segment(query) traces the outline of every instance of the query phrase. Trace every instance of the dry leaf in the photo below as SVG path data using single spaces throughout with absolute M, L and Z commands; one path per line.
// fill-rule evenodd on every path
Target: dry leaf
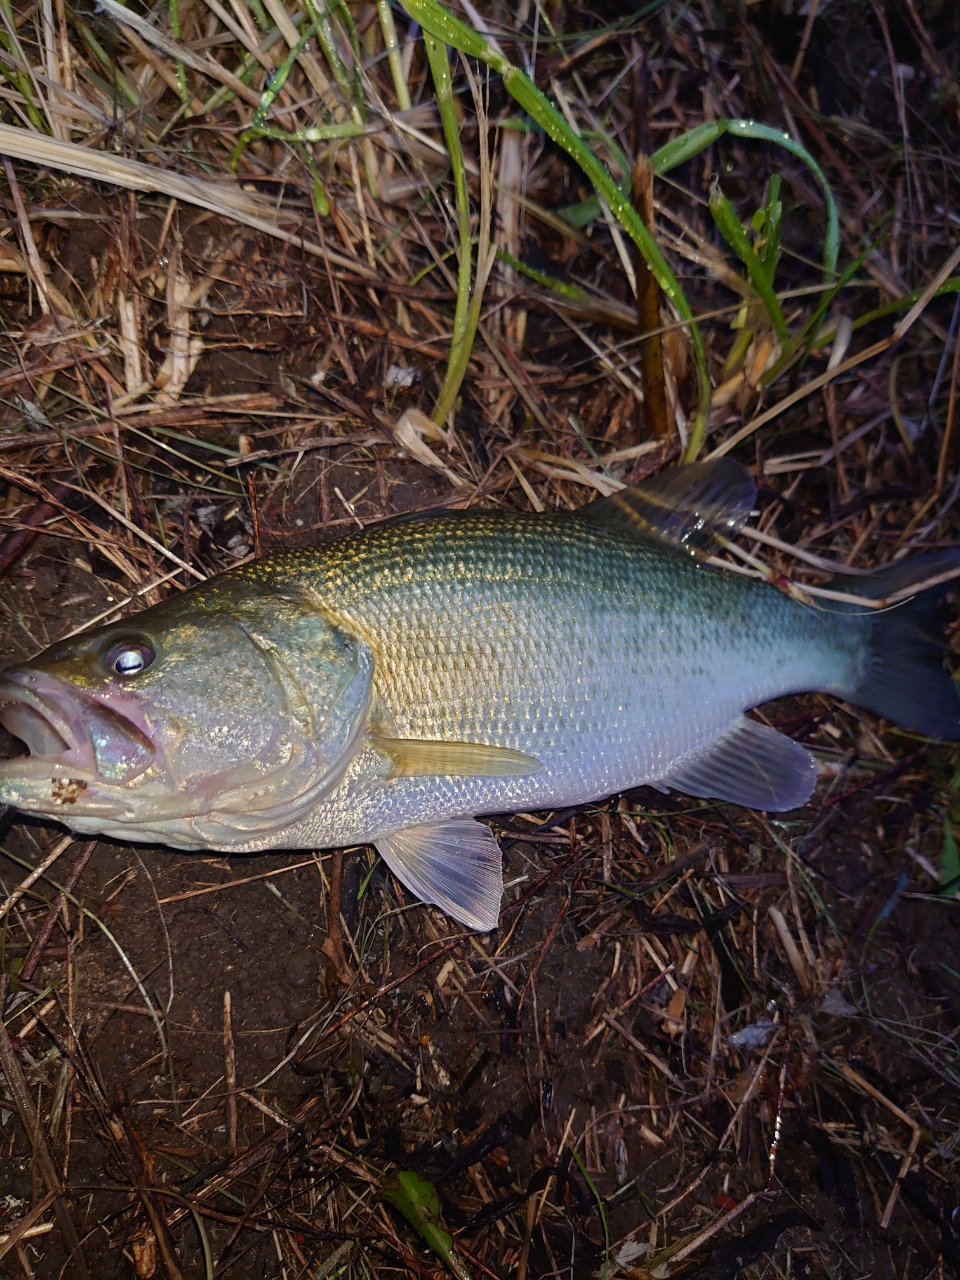
M 433 439 L 447 440 L 441 430 L 420 409 L 408 408 L 393 428 L 393 433 L 397 441 L 404 450 L 419 461 L 432 468 L 441 471 L 452 484 L 458 487 L 465 487 L 466 482 L 448 467 L 425 442 L 422 437 L 427 434 Z

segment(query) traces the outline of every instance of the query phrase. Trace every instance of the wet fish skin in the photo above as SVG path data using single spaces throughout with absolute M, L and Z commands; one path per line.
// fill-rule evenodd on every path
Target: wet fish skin
M 493 927 L 502 887 L 499 849 L 476 815 L 578 804 L 647 782 L 776 811 L 805 802 L 816 780 L 816 764 L 805 750 L 742 712 L 783 694 L 814 690 L 850 699 L 923 734 L 960 738 L 960 699 L 943 666 L 931 593 L 889 614 L 807 607 L 763 583 L 708 568 L 684 552 L 684 539 L 703 524 L 698 509 L 673 511 L 674 490 L 732 478 L 727 470 L 678 469 L 659 488 L 631 490 L 570 516 L 469 512 L 388 521 L 336 543 L 254 561 L 114 626 L 87 632 L 6 673 L 0 683 L 0 723 L 30 745 L 30 758 L 0 761 L 0 799 L 30 813 L 53 814 L 77 830 L 164 841 L 176 847 L 250 851 L 374 843 L 408 888 L 476 928 Z M 884 569 L 866 589 L 895 591 L 960 562 L 958 551 Z M 753 501 L 750 477 L 735 468 L 728 528 Z
M 269 748 L 291 699 L 263 667 L 262 652 L 269 642 L 302 688 L 318 664 L 315 641 L 304 635 L 313 618 L 322 636 L 339 637 L 352 672 L 363 654 L 372 673 L 370 727 L 387 736 L 433 741 L 490 743 L 530 755 L 544 767 L 523 777 L 392 777 L 393 763 L 360 736 L 337 786 L 303 817 L 245 833 L 216 822 L 216 805 L 198 821 L 165 815 L 163 804 L 143 806 L 148 835 L 184 847 L 222 847 L 250 851 L 279 847 L 323 847 L 371 841 L 386 831 L 448 817 L 584 802 L 626 787 L 666 779 L 674 765 L 727 730 L 745 708 L 794 690 L 816 688 L 843 693 L 855 685 L 858 647 L 856 621 L 805 610 L 782 594 L 740 577 L 717 573 L 667 549 L 560 516 L 463 514 L 381 525 L 338 543 L 256 561 L 136 616 L 132 629 L 149 637 L 161 653 L 162 669 L 131 686 L 145 700 L 155 698 L 152 683 L 177 690 L 164 709 L 191 727 L 177 730 L 165 752 L 176 772 L 178 795 L 193 775 L 222 776 Z M 80 684 L 86 679 L 87 653 L 64 664 L 44 655 L 34 662 Z M 249 613 L 255 602 L 271 605 L 276 618 L 267 642 L 262 621 Z M 148 731 L 156 740 L 165 723 L 156 711 Z M 63 817 L 75 824 L 82 820 L 79 801 Z M 124 813 L 123 828 L 130 835 L 137 821 Z M 106 629 L 105 642 L 131 626 Z
M 721 735 L 747 708 L 789 693 L 812 689 L 844 695 L 856 687 L 861 647 L 858 620 L 805 609 L 780 592 L 746 578 L 717 572 L 651 542 L 639 542 L 559 516 L 466 514 L 372 528 L 321 553 L 295 552 L 277 564 L 276 586 L 294 576 L 337 626 L 366 640 L 375 655 L 376 693 L 398 737 L 496 743 L 533 755 L 545 769 L 524 778 L 403 778 L 371 785 L 377 762 L 357 757 L 338 791 L 289 835 L 304 845 L 371 841 L 381 830 L 452 816 L 582 803 L 631 786 L 665 780 L 677 763 Z

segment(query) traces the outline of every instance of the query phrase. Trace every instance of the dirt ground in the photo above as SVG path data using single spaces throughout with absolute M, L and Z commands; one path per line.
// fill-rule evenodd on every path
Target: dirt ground
M 0 1276 L 80 1274 L 61 1216 L 73 1223 L 91 1277 L 323 1280 L 353 1276 L 730 1280 L 735 1276 L 911 1280 L 960 1275 L 960 896 L 943 875 L 960 809 L 957 747 L 925 741 L 828 699 L 809 695 L 765 707 L 769 722 L 816 752 L 823 778 L 807 808 L 775 817 L 643 789 L 571 811 L 497 817 L 507 887 L 500 929 L 470 936 L 404 893 L 369 849 L 249 857 L 199 856 L 105 840 L 71 842 L 0 922 L 0 973 L 7 984 L 0 1118 Z M 144 350 L 162 360 L 170 225 L 189 280 L 213 279 L 193 322 L 204 351 L 163 429 L 130 419 L 121 436 L 57 437 L 58 418 L 103 398 L 95 375 L 76 374 L 54 409 L 37 389 L 43 333 L 25 278 L 4 275 L 0 462 L 14 457 L 21 425 L 38 434 L 14 480 L 4 472 L 0 535 L 31 535 L 0 572 L 0 667 L 31 655 L 163 576 L 153 551 L 90 502 L 59 523 L 55 506 L 30 525 L 39 503 L 79 475 L 129 501 L 136 526 L 206 574 L 248 557 L 341 536 L 384 516 L 446 504 L 457 497 L 443 474 L 409 458 L 382 429 L 411 403 L 428 409 L 444 365 L 444 325 L 426 323 L 414 301 L 447 316 L 452 289 L 333 275 L 297 250 L 199 211 L 17 169 L 55 286 L 95 300 L 124 263 L 142 291 Z M 816 525 L 818 554 L 878 563 L 923 519 L 943 433 L 904 445 L 896 424 L 799 476 L 763 470 L 771 457 L 827 449 L 888 405 L 893 385 L 901 415 L 919 422 L 945 345 L 954 299 L 938 298 L 898 375 L 892 355 L 792 413 L 737 453 L 761 476 L 760 506 L 791 543 Z M 458 410 L 459 455 L 477 504 L 529 510 L 531 486 L 548 505 L 574 507 L 596 495 L 586 487 L 506 465 L 512 443 L 580 459 L 637 441 L 642 417 L 595 350 L 517 280 L 500 297 L 499 361 L 481 348 Z M 877 186 L 892 213 L 903 195 L 886 169 L 901 122 L 869 4 L 837 4 L 815 29 L 802 85 L 838 187 Z M 773 112 L 779 92 L 766 57 L 788 65 L 806 19 L 790 5 L 712 6 L 695 39 L 677 22 L 657 110 L 696 113 L 753 58 L 759 90 L 742 111 Z M 630 300 L 608 233 L 541 229 L 522 246 L 530 267 L 604 283 L 608 307 Z M 664 201 L 697 219 L 716 171 L 743 210 L 769 179 L 770 154 L 731 143 L 678 169 Z M 944 167 L 938 236 L 956 191 L 956 129 L 928 82 L 903 9 L 892 32 L 916 68 L 907 102 L 925 164 Z M 789 169 L 783 285 L 817 277 L 822 213 L 799 166 Z M 66 833 L 8 813 L 0 819 L 0 889 L 4 900 Z M 556 209 L 588 195 L 584 177 L 554 156 L 537 199 Z M 922 285 L 940 261 L 900 225 L 897 270 Z M 732 304 L 721 282 L 690 265 L 684 281 L 699 312 Z M 416 1230 L 395 1205 L 401 1176 L 417 1176 L 427 1210 Z M 427 1245 L 423 1220 L 453 1233 L 456 1260 Z M 716 50 L 725 79 L 690 70 L 701 46 Z M 4 1235 L 36 1206 L 38 1232 L 9 1247 Z M 931 533 L 931 545 L 958 544 L 956 508 Z M 577 13 L 585 27 L 622 16 L 617 4 Z M 404 345 L 400 299 L 425 331 Z M 691 369 L 677 366 L 680 399 L 691 397 Z M 930 8 L 955 51 L 955 21 Z M 54 1204 L 46 1158 L 66 1191 Z M 519 347 L 504 337 L 522 307 Z
M 218 1275 L 283 1276 L 299 1255 L 311 1276 L 351 1264 L 370 1274 L 438 1274 L 436 1262 L 377 1196 L 392 1167 L 413 1169 L 436 1185 L 462 1257 L 481 1274 L 512 1275 L 527 1207 L 547 1191 L 548 1205 L 529 1241 L 528 1275 L 597 1276 L 604 1262 L 604 1220 L 620 1275 L 643 1275 L 644 1251 L 623 1254 L 622 1241 L 662 1249 L 742 1205 L 759 1274 L 899 1277 L 932 1274 L 955 1246 L 956 1028 L 960 1011 L 960 917 L 954 902 L 934 899 L 923 866 L 938 863 L 941 832 L 934 801 L 952 774 L 952 748 L 929 748 L 865 775 L 854 767 L 802 812 L 777 819 L 643 790 L 574 812 L 502 820 L 508 910 L 496 934 L 467 938 L 434 910 L 409 902 L 368 850 L 346 853 L 341 888 L 342 958 L 329 952 L 330 853 L 224 858 L 97 841 L 40 964 L 13 1003 L 21 1057 L 57 1144 L 69 1144 L 69 1185 L 87 1259 L 98 1276 L 148 1275 L 158 1263 L 142 1206 L 149 1195 L 165 1209 L 185 1276 L 204 1274 L 203 1247 L 188 1206 L 198 1206 Z M 113 587 L 65 558 L 61 546 L 41 538 L 11 571 L 5 596 L 20 626 L 4 636 L 13 660 L 101 607 Z M 852 762 L 862 741 L 859 717 L 819 698 L 774 705 L 772 721 Z M 38 1178 L 25 1135 L 7 1109 L 0 1191 L 13 1215 Z M 4 889 L 61 837 L 60 830 L 6 817 Z M 15 972 L 43 915 L 36 897 L 5 936 L 5 964 Z M 409 463 L 384 467 L 392 507 L 429 505 L 435 495 L 407 476 Z M 767 915 L 779 903 L 809 957 L 805 991 Z M 734 1275 L 739 1267 L 708 1244 L 697 1277 Z M 229 992 L 236 1088 L 225 1088 L 224 1002 Z M 48 1235 L 36 1274 L 58 1275 L 63 1250 Z M 77 841 L 51 873 L 59 885 L 90 847 Z M 330 472 L 331 489 L 355 493 L 358 476 L 346 465 Z M 575 1134 L 584 1171 L 562 1154 Z M 896 1184 L 912 1149 L 924 1159 Z M 900 1197 L 880 1228 L 895 1183 Z M 230 1159 L 231 1096 L 237 1133 Z
M 480 1219 L 457 1242 L 469 1259 L 492 1201 L 498 1218 L 517 1216 L 573 1126 L 591 1135 L 583 1157 L 615 1241 L 635 1232 L 649 1244 L 651 1217 L 690 1183 L 698 1184 L 670 1218 L 672 1236 L 693 1234 L 717 1212 L 757 1197 L 747 1223 L 794 1223 L 774 1257 L 783 1274 L 899 1276 L 913 1263 L 925 1275 L 949 1238 L 953 1188 L 932 1161 L 900 1194 L 911 1195 L 883 1232 L 876 1227 L 911 1131 L 891 1112 L 891 1104 L 929 1117 L 928 1157 L 951 1147 L 956 1089 L 936 1065 L 956 1024 L 960 949 L 955 908 L 903 900 L 880 926 L 900 866 L 877 848 L 877 806 L 869 796 L 844 818 L 841 840 L 817 831 L 830 820 L 821 812 L 799 819 L 815 846 L 794 874 L 810 869 L 849 956 L 842 985 L 805 1000 L 794 974 L 768 938 L 750 962 L 768 905 L 784 899 L 784 862 L 765 823 L 745 813 L 657 813 L 659 796 L 626 798 L 639 841 L 608 811 L 581 812 L 534 844 L 503 827 L 508 902 L 526 904 L 495 935 L 465 939 L 436 913 L 415 905 L 398 911 L 400 894 L 366 853 L 348 856 L 343 872 L 348 988 L 322 949 L 327 937 L 325 857 L 199 858 L 99 841 L 75 895 L 112 936 L 71 912 L 73 1025 L 79 1077 L 86 1082 L 61 1124 L 70 1143 L 70 1182 L 96 1275 L 131 1275 L 138 1243 L 130 1228 L 131 1143 L 155 1186 L 180 1205 L 193 1193 L 209 1214 L 204 1223 L 222 1275 L 281 1276 L 272 1223 L 282 1220 L 305 1257 L 328 1257 L 349 1241 L 374 1276 L 406 1268 L 433 1270 L 408 1235 L 405 1255 L 388 1239 L 372 1192 L 391 1161 L 434 1179 L 450 1223 Z M 720 1087 L 693 1092 L 684 1105 L 682 1080 L 714 1049 L 700 1028 L 680 1035 L 664 1018 L 671 989 L 641 952 L 634 913 L 611 886 L 636 884 L 659 868 L 663 829 L 682 861 L 693 851 L 699 885 L 730 885 L 732 900 L 745 903 L 736 931 L 738 968 L 719 986 L 738 1014 L 725 1026 L 714 1071 Z M 568 1164 L 566 1193 L 535 1235 L 529 1264 L 533 1275 L 596 1275 L 602 1259 L 603 1236 L 586 1178 Z M 65 978 L 66 946 L 51 945 L 25 996 L 36 992 L 41 1026 L 19 1041 L 44 1105 L 55 1105 L 63 1064 L 46 992 Z M 715 1151 L 763 1055 L 739 1051 L 725 1037 L 775 1012 L 783 1027 L 760 1074 L 760 1104 L 742 1125 L 735 1146 Z M 237 1081 L 237 1150 L 247 1154 L 230 1164 L 224 1093 L 223 998 L 231 997 Z M 32 1164 L 22 1136 L 10 1124 L 1 1187 L 9 1206 L 30 1195 Z M 29 864 L 60 834 L 17 823 L 4 849 Z M 189 1220 L 173 1229 L 186 1275 L 202 1274 L 202 1255 Z M 161 1013 L 166 1052 L 118 946 Z M 510 1274 L 502 1236 L 487 1241 L 485 1269 Z M 849 1066 L 888 1101 L 851 1087 L 839 1072 Z M 782 1126 L 773 1181 L 767 1178 L 780 1102 Z M 105 1116 L 122 1117 L 126 1144 L 105 1132 Z M 46 1250 L 40 1275 L 57 1275 L 60 1251 Z M 609 831 L 613 883 L 604 883 L 602 845 Z M 340 1009 L 366 1007 L 340 1031 Z M 907 823 L 915 821 L 908 787 L 901 790 Z M 698 936 L 707 965 L 722 957 Z

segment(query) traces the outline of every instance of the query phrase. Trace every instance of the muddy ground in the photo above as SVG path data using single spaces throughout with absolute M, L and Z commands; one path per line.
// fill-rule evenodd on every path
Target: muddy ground
M 203 1275 L 203 1247 L 185 1205 L 199 1204 L 218 1276 L 322 1275 L 331 1258 L 370 1274 L 439 1274 L 437 1262 L 377 1193 L 398 1165 L 434 1181 L 463 1256 L 482 1274 L 513 1275 L 531 1191 L 542 1194 L 551 1168 L 548 1206 L 530 1240 L 528 1275 L 599 1275 L 605 1249 L 598 1195 L 621 1274 L 640 1275 L 645 1252 L 623 1253 L 622 1241 L 664 1249 L 754 1196 L 738 1223 L 761 1261 L 752 1275 L 926 1276 L 954 1248 L 952 1145 L 957 1130 L 954 1032 L 960 1010 L 960 916 L 922 869 L 939 861 L 936 799 L 952 771 L 952 750 L 934 747 L 839 777 L 804 811 L 773 821 L 745 811 L 642 791 L 572 813 L 503 820 L 508 913 L 496 934 L 466 938 L 438 913 L 409 901 L 367 849 L 345 855 L 341 890 L 342 956 L 329 944 L 330 853 L 225 858 L 98 841 L 39 965 L 12 1005 L 38 1018 L 11 1018 L 24 1064 L 59 1150 L 69 1149 L 68 1175 L 78 1229 L 96 1275 L 148 1275 L 161 1264 L 142 1210 L 146 1193 L 164 1206 L 185 1275 Z M 75 551 L 41 538 L 12 568 L 3 596 L 18 624 L 5 634 L 5 661 L 22 656 L 99 609 L 117 587 L 77 566 Z M 771 720 L 850 763 L 864 744 L 857 716 L 819 698 L 772 706 Z M 38 1178 L 25 1133 L 6 1109 L 0 1188 L 14 1217 Z M 3 884 L 9 890 L 63 833 L 7 816 Z M 13 975 L 44 915 L 36 896 L 6 925 L 4 963 Z M 391 509 L 428 505 L 433 497 L 402 462 L 383 467 Z M 811 952 L 804 991 L 767 914 L 778 903 Z M 232 1001 L 237 1155 L 230 1159 L 224 1028 L 224 996 Z M 884 1229 L 878 1226 L 915 1133 L 922 1144 Z M 55 1276 L 64 1257 L 54 1234 L 43 1239 L 36 1274 Z M 700 1251 L 698 1277 L 734 1275 L 711 1241 Z M 347 464 L 330 472 L 330 488 L 353 494 L 359 477 Z M 87 846 L 75 842 L 51 873 L 60 885 Z M 661 969 L 671 966 L 689 992 L 685 1007 Z M 583 1173 L 563 1151 L 577 1137 Z M 687 932 L 657 931 L 659 913 Z M 663 1224 L 662 1208 L 692 1187 Z M 663 891 L 680 884 L 664 913 Z M 899 1113 L 924 1121 L 911 1131 Z
M 11 984 L 5 1027 L 40 1124 L 27 1132 L 9 1081 L 0 1095 L 0 1236 L 38 1203 L 40 1233 L 0 1257 L 3 1277 L 67 1275 L 63 1225 L 44 1193 L 43 1150 L 49 1146 L 92 1277 L 442 1277 L 446 1266 L 388 1199 L 400 1170 L 429 1182 L 470 1276 L 728 1280 L 734 1276 L 910 1280 L 959 1275 L 960 908 L 954 886 L 940 884 L 946 823 L 959 822 L 956 748 L 923 741 L 823 697 L 801 697 L 766 707 L 769 722 L 816 750 L 824 776 L 808 807 L 776 818 L 643 789 L 574 811 L 496 818 L 508 888 L 500 929 L 474 938 L 405 895 L 369 850 L 311 851 L 255 857 L 198 856 L 104 840 L 72 843 L 1 922 L 0 968 Z M 415 354 L 370 327 L 399 312 L 385 282 L 377 311 L 356 279 L 335 302 L 368 328 L 337 324 L 327 273 L 315 260 L 184 207 L 175 223 L 190 281 L 212 272 L 220 282 L 204 303 L 203 351 L 183 403 L 236 394 L 263 397 L 256 417 L 220 406 L 192 425 L 143 448 L 124 435 L 135 515 L 189 563 L 214 572 L 245 556 L 336 537 L 389 514 L 428 508 L 454 497 L 444 478 L 407 458 L 385 438 L 358 444 L 410 402 L 429 408 L 442 358 Z M 472 369 L 458 422 L 483 505 L 529 508 L 502 451 L 510 435 L 586 458 L 564 421 L 573 408 L 596 449 L 635 439 L 637 408 L 549 308 L 525 297 L 524 391 L 561 428 L 546 440 L 517 397 L 491 427 L 488 410 L 512 385 L 489 356 Z M 143 549 L 90 505 L 83 531 L 49 523 L 0 576 L 0 666 L 28 656 L 127 597 L 131 587 L 116 559 Z M 37 238 L 57 287 L 93 298 L 130 235 L 154 361 L 161 358 L 164 265 L 151 257 L 170 211 L 162 200 L 140 200 L 42 175 L 25 188 L 30 210 L 46 209 Z M 879 454 L 851 450 L 842 487 L 832 465 L 807 470 L 777 528 L 788 541 L 819 520 L 877 559 L 919 518 L 938 464 L 930 436 L 911 454 L 887 422 Z M 803 92 L 814 82 L 822 109 L 867 121 L 844 155 L 867 188 L 876 179 L 875 137 L 900 127 L 888 81 L 860 74 L 887 55 L 862 6 L 842 5 L 815 32 Z M 680 169 L 670 197 L 683 209 L 703 206 L 714 162 L 740 205 L 766 182 L 770 158 L 738 146 Z M 4 899 L 65 833 L 9 813 L 3 820 L 0 879 Z M 952 298 L 932 305 L 925 348 L 900 367 L 900 407 L 919 421 L 951 316 Z M 816 278 L 821 222 L 805 212 L 809 183 L 792 169 L 787 284 Z M 54 439 L 24 469 L 52 486 L 79 466 L 97 485 L 113 479 L 114 454 L 90 437 L 67 461 Z M 743 460 L 828 446 L 827 409 L 801 406 Z M 16 371 L 36 312 L 25 283 L 4 276 L 5 366 Z M 523 250 L 559 275 L 602 271 L 581 243 L 543 230 Z M 804 18 L 761 5 L 754 15 L 767 52 L 788 63 Z M 28 378 L 3 387 L 1 432 L 43 401 Z M 544 201 L 557 208 L 585 195 L 582 177 L 558 159 Z M 886 404 L 889 365 L 881 367 L 845 419 L 853 427 Z M 270 470 L 307 430 L 344 438 L 298 458 L 293 475 Z M 36 496 L 12 483 L 2 492 L 8 529 L 21 533 Z M 690 267 L 686 281 L 698 311 L 731 302 L 714 280 Z M 704 77 L 677 71 L 672 93 L 689 114 L 702 109 Z M 241 440 L 272 457 L 211 482 Z M 531 471 L 542 494 L 571 506 L 595 495 L 563 481 L 561 498 Z M 55 918 L 40 961 L 21 972 L 53 904 Z M 453 295 L 428 281 L 420 295 L 446 315 Z M 391 364 L 414 370 L 409 389 L 383 386 Z M 714 4 L 724 58 L 737 24 Z M 920 53 L 910 111 L 941 110 L 921 95 Z M 787 481 L 771 475 L 760 495 L 767 510 Z M 911 263 L 921 283 L 936 269 L 933 260 Z M 955 516 L 937 536 L 957 543 Z M 756 114 L 777 105 L 774 83 Z M 161 569 L 141 560 L 144 582 Z

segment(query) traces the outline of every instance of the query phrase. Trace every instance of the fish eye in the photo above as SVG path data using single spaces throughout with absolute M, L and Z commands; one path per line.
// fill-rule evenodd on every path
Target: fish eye
M 152 646 L 145 639 L 127 639 L 117 643 L 109 649 L 104 659 L 104 664 L 110 672 L 123 677 L 133 677 L 138 675 L 154 662 L 156 655 Z

